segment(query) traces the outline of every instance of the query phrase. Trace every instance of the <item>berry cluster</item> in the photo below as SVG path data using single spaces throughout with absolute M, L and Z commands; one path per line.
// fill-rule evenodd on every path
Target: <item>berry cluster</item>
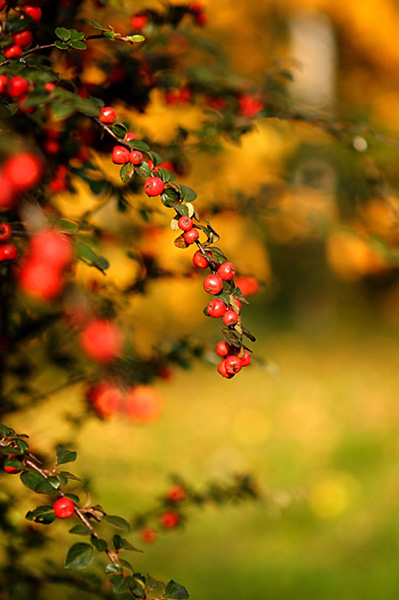
M 10 44 L 4 49 L 4 55 L 9 59 L 20 58 L 24 50 L 25 50 L 31 46 L 33 41 L 33 35 L 29 29 L 25 29 L 16 33 L 12 34 Z M 24 5 L 21 9 L 21 17 L 28 17 L 33 22 L 39 22 L 42 17 L 42 9 L 38 6 L 34 6 L 24 2 Z M 0 2 L 0 10 L 6 7 L 6 2 Z
M 107 419 L 117 414 L 123 415 L 133 422 L 142 424 L 154 422 L 161 414 L 163 407 L 163 399 L 160 393 L 150 386 L 142 385 L 130 386 L 123 390 L 114 383 L 110 381 L 101 381 L 90 386 L 86 394 L 86 399 L 89 404 L 96 415 L 103 419 Z
M 6 222 L 0 222 L 0 263 L 14 261 L 17 257 L 17 250 L 14 244 L 10 243 L 9 240 L 11 236 L 12 230 L 11 226 Z

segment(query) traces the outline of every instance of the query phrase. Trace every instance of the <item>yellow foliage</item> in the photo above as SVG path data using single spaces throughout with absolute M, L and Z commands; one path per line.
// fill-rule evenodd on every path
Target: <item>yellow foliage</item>
M 351 280 L 356 280 L 367 274 L 374 274 L 383 272 L 389 268 L 388 262 L 372 247 L 366 238 L 362 237 L 351 231 L 342 231 L 335 232 L 326 239 L 326 249 L 328 261 L 335 273 L 344 279 Z

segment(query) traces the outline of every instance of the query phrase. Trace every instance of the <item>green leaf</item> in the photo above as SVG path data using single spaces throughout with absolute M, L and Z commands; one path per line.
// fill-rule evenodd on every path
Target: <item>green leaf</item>
M 243 334 L 247 337 L 253 342 L 256 342 L 256 338 L 255 337 L 247 328 L 243 327 Z
M 173 207 L 179 214 L 180 215 L 185 216 L 189 216 L 189 211 L 188 206 L 185 205 L 177 202 L 173 205 Z
M 59 465 L 64 464 L 75 461 L 77 456 L 77 452 L 73 451 L 70 451 L 60 447 L 58 447 L 57 450 L 57 464 Z
M 116 574 L 112 575 L 110 579 L 113 585 L 113 590 L 115 594 L 120 594 L 127 591 L 132 588 L 136 586 L 134 579 L 130 576 L 126 577 L 122 574 Z
M 115 34 L 114 32 L 106 31 L 104 34 L 104 36 L 112 41 L 115 41 Z
M 148 164 L 148 163 L 143 161 L 139 166 L 135 167 L 135 170 L 141 177 L 146 178 L 150 177 L 151 175 L 151 170 Z
M 9 428 L 5 425 L 4 424 L 0 424 L 0 434 L 2 437 L 6 437 L 15 434 L 15 432 L 14 430 Z
M 158 596 L 160 591 L 165 589 L 165 585 L 164 583 L 153 578 L 148 574 L 147 573 L 146 580 L 146 584 L 148 593 L 154 592 L 158 592 Z
M 129 162 L 123 165 L 120 170 L 120 177 L 123 183 L 125 183 L 130 180 L 134 170 L 133 165 Z
M 154 166 L 156 166 L 160 165 L 163 161 L 162 157 L 157 153 L 153 151 L 151 151 L 147 154 L 149 154 L 150 158 L 154 163 Z
M 126 569 L 129 569 L 134 576 L 134 569 L 130 562 L 119 557 L 118 556 L 118 561 L 120 565 Z
M 74 40 L 69 42 L 69 46 L 73 48 L 74 49 L 80 50 L 84 50 L 87 49 L 87 46 L 85 42 L 77 40 Z
M 109 262 L 105 257 L 97 255 L 94 261 L 93 262 L 93 266 L 104 273 L 110 266 Z
M 117 122 L 119 123 L 114 123 L 112 126 L 112 130 L 114 134 L 123 139 L 128 131 L 127 127 L 122 123 L 121 123 Z
M 116 565 L 112 563 L 110 563 L 106 565 L 105 572 L 107 574 L 121 573 L 122 570 L 121 567 Z
M 190 597 L 185 587 L 179 584 L 172 580 L 167 584 L 163 597 L 166 600 L 184 600 Z
M 69 104 L 65 104 L 64 102 L 57 100 L 53 100 L 51 103 L 51 109 L 55 118 L 58 120 L 62 120 L 71 116 L 75 111 L 74 107 Z
M 91 535 L 91 542 L 96 549 L 101 552 L 105 551 L 107 548 L 108 547 L 107 544 L 106 540 L 99 538 L 98 538 L 95 536 Z
M 83 40 L 85 36 L 84 32 L 81 32 L 75 29 L 70 29 L 69 32 L 70 36 L 70 40 L 73 41 L 79 40 Z
M 172 182 L 176 180 L 176 179 L 175 175 L 166 169 L 162 168 L 161 168 L 157 170 L 157 175 L 161 178 L 164 183 Z
M 150 150 L 150 146 L 148 144 L 141 140 L 134 139 L 128 142 L 128 143 L 132 149 L 133 149 L 146 152 Z
M 91 263 L 95 260 L 97 256 L 95 252 L 84 242 L 80 241 L 79 240 L 76 246 L 76 250 L 78 258 L 82 259 Z
M 182 184 L 180 184 L 181 197 L 182 201 L 186 202 L 190 202 L 194 201 L 197 197 L 197 193 L 195 191 L 188 187 Z
M 37 507 L 34 511 L 28 511 L 25 518 L 27 519 L 44 525 L 52 523 L 56 519 L 53 508 L 50 504 Z
M 143 35 L 139 34 L 134 34 L 130 36 L 129 37 L 129 41 L 136 43 L 142 42 L 145 41 L 145 37 Z
M 94 552 L 92 546 L 86 543 L 77 543 L 72 546 L 69 550 L 65 562 L 65 569 L 72 569 L 76 570 L 85 568 L 90 565 L 93 560 L 94 556 Z
M 141 552 L 143 551 L 131 545 L 128 541 L 117 534 L 113 536 L 113 542 L 115 550 L 118 550 L 122 549 L 130 551 Z
M 23 468 L 23 466 L 19 459 L 13 458 L 7 458 L 4 462 L 4 466 L 7 467 L 13 467 L 11 468 L 22 470 Z M 9 453 L 10 456 L 13 456 L 11 455 L 13 454 Z M 19 451 L 18 454 L 20 454 Z
M 90 531 L 85 525 L 79 524 L 70 529 L 69 532 L 69 533 L 79 535 L 89 535 L 90 533 Z
M 102 31 L 107 31 L 108 29 L 100 24 L 100 23 L 94 20 L 91 20 L 90 23 L 92 26 L 93 27 Z
M 57 40 L 56 39 L 54 46 L 55 44 L 55 47 L 61 50 L 67 50 L 69 48 L 68 44 L 65 43 L 61 41 Z
M 180 197 L 178 193 L 173 187 L 170 187 L 165 189 L 163 193 L 161 195 L 161 200 L 165 206 L 173 206 L 176 201 L 179 201 Z
M 55 227 L 62 232 L 70 234 L 76 233 L 77 232 L 79 227 L 77 223 L 74 222 L 67 219 L 60 219 L 55 223 Z
M 59 38 L 64 42 L 65 42 L 70 39 L 71 35 L 69 30 L 63 27 L 59 27 L 55 29 L 55 33 L 58 38 Z
M 248 300 L 245 297 L 242 293 L 240 288 L 236 286 L 231 292 L 234 297 L 239 299 L 240 300 L 244 303 L 249 304 Z
M 121 529 L 125 531 L 130 531 L 130 526 L 128 522 L 124 519 L 122 517 L 111 515 L 106 515 L 105 514 L 104 519 L 116 527 Z
M 23 484 L 29 489 L 33 491 L 36 491 L 40 484 L 46 483 L 46 478 L 37 472 L 32 470 L 27 470 L 22 473 L 20 477 Z

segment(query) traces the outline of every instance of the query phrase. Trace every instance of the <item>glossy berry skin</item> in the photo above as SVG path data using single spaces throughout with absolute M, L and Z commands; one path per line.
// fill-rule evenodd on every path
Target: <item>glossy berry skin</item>
M 163 181 L 158 177 L 149 177 L 146 181 L 144 185 L 144 189 L 147 195 L 150 196 L 155 196 L 159 195 L 163 192 L 165 187 Z
M 171 529 L 175 528 L 178 524 L 180 520 L 180 518 L 178 514 L 172 511 L 168 511 L 168 512 L 163 513 L 160 518 L 160 521 L 162 526 L 167 529 Z
M 6 49 L 4 52 L 4 54 L 8 59 L 13 58 L 19 58 L 22 54 L 22 52 L 21 47 L 16 44 L 15 44 Z
M 185 231 L 189 231 L 193 226 L 193 222 L 191 218 L 187 216 L 181 216 L 178 220 L 178 226 L 181 230 Z
M 193 265 L 199 268 L 205 268 L 209 267 L 210 263 L 204 255 L 199 249 L 194 255 L 193 258 Z M 210 253 L 207 253 L 211 259 L 212 257 Z
M 225 341 L 221 341 L 217 343 L 216 348 L 216 353 L 218 356 L 225 357 L 230 353 L 230 345 Z
M 143 159 L 143 155 L 140 151 L 134 150 L 129 153 L 129 160 L 132 164 L 137 166 L 138 165 L 142 163 Z
M 8 223 L 4 222 L 0 224 L 0 243 L 3 243 L 10 238 L 12 232 L 12 228 L 11 227 Z
M 234 355 L 230 355 L 225 358 L 225 365 L 226 371 L 228 374 L 233 375 L 237 373 L 241 370 L 242 366 L 242 364 L 241 360 L 238 356 Z
M 92 319 L 80 335 L 80 342 L 83 349 L 87 356 L 93 360 L 105 364 L 110 362 L 116 358 L 121 353 L 123 345 L 123 337 L 121 332 L 117 325 L 111 321 L 103 319 Z
M 75 507 L 74 503 L 70 499 L 66 497 L 62 497 L 57 500 L 54 505 L 53 509 L 56 517 L 63 519 L 70 518 L 74 513 Z
M 129 162 L 130 151 L 126 147 L 119 145 L 115 146 L 114 147 L 112 153 L 112 161 L 116 164 L 124 164 L 128 162 Z
M 197 229 L 193 228 L 189 229 L 191 230 L 185 231 L 184 230 L 183 236 L 186 243 L 190 245 L 191 244 L 195 242 L 199 237 L 199 233 Z
M 209 303 L 207 307 L 207 312 L 210 317 L 217 318 L 224 317 L 225 313 L 226 315 L 227 308 L 224 302 L 217 298 L 213 298 Z
M 23 9 L 24 12 L 35 21 L 39 22 L 41 20 L 42 16 L 42 12 L 40 8 L 36 6 L 25 5 Z
M 228 379 L 231 379 L 234 375 L 227 372 L 226 367 L 226 359 L 223 359 L 218 365 L 217 370 L 219 374 Z
M 116 115 L 115 110 L 111 107 L 103 107 L 100 112 L 101 113 L 99 119 L 102 123 L 107 124 L 112 124 L 116 119 Z
M 218 294 L 223 288 L 223 280 L 216 274 L 210 274 L 204 279 L 203 286 L 205 291 L 210 294 Z
M 243 367 L 247 366 L 251 364 L 251 358 L 250 354 L 248 350 L 245 350 L 244 352 L 244 356 L 240 358 L 241 362 Z
M 20 32 L 12 35 L 13 38 L 15 43 L 16 44 L 22 48 L 27 48 L 31 45 L 33 41 L 33 37 L 31 32 L 27 30 Z
M 223 262 L 219 267 L 217 271 L 217 273 L 221 278 L 222 279 L 227 281 L 232 279 L 234 276 L 236 271 L 234 265 L 230 262 Z
M 132 141 L 132 140 L 137 139 L 136 135 L 132 134 L 134 133 L 129 132 L 125 135 L 125 139 L 127 142 Z
M 4 164 L 3 173 L 13 188 L 17 191 L 25 191 L 32 188 L 40 181 L 43 171 L 43 165 L 41 159 L 35 154 L 28 152 L 22 152 L 9 157 Z
M 12 261 L 16 259 L 18 255 L 16 247 L 11 243 L 5 243 L 1 245 L 0 246 L 0 262 L 8 261 Z
M 223 317 L 223 323 L 227 326 L 233 326 L 237 324 L 238 320 L 238 314 L 234 311 L 230 309 L 229 310 L 228 309 Z

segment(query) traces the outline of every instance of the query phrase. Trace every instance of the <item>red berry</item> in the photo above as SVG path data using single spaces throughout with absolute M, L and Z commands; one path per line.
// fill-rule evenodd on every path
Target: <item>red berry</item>
M 158 177 L 149 177 L 146 181 L 144 185 L 144 189 L 147 195 L 150 196 L 154 196 L 159 195 L 163 192 L 165 187 L 163 181 Z
M 41 300 L 49 301 L 53 300 L 60 295 L 63 287 L 62 273 L 53 267 L 37 260 L 31 260 L 23 264 L 19 280 L 20 286 L 23 291 Z
M 43 86 L 46 91 L 50 93 L 51 92 L 55 89 L 56 86 L 55 85 L 53 82 L 49 82 L 45 84 Z
M 0 93 L 2 93 L 6 91 L 7 89 L 8 79 L 6 76 L 2 75 L 0 75 Z
M 9 465 L 5 465 L 4 467 L 4 471 L 5 471 L 9 474 L 15 474 L 20 473 L 22 469 L 14 466 Z M 6 460 L 11 459 L 15 459 L 17 458 L 13 455 L 9 455 Z
M 184 231 L 183 236 L 186 243 L 190 245 L 191 244 L 195 242 L 199 237 L 199 233 L 197 229 L 193 228 L 187 231 Z
M 129 158 L 130 162 L 134 165 L 138 165 L 142 163 L 143 159 L 143 154 L 139 151 L 135 150 L 129 153 Z
M 101 319 L 93 319 L 80 334 L 80 342 L 84 351 L 88 357 L 100 363 L 108 363 L 115 359 L 121 353 L 123 345 L 123 336 L 121 331 L 117 325 L 109 320 Z
M 187 216 L 181 216 L 178 220 L 178 226 L 181 230 L 185 231 L 189 231 L 193 226 L 193 222 L 191 218 Z
M 100 112 L 101 113 L 99 119 L 102 122 L 106 124 L 112 124 L 116 119 L 116 115 L 115 110 L 111 107 L 103 107 Z
M 73 246 L 70 238 L 66 235 L 53 229 L 46 229 L 34 235 L 31 240 L 30 247 L 31 255 L 32 259 L 43 262 L 47 265 L 56 269 L 62 270 L 70 266 L 73 260 Z
M 62 519 L 69 518 L 74 514 L 75 507 L 74 503 L 70 499 L 66 497 L 62 497 L 57 500 L 54 505 L 53 509 L 56 516 L 57 517 Z
M 27 30 L 20 32 L 12 35 L 13 38 L 15 43 L 22 48 L 26 48 L 30 46 L 31 45 L 33 40 L 33 36 L 31 32 Z
M 0 243 L 2 243 L 9 239 L 11 235 L 12 231 L 12 229 L 9 223 L 3 222 L 1 223 L 0 224 Z
M 251 358 L 250 354 L 248 350 L 244 350 L 244 356 L 240 358 L 243 367 L 248 366 L 250 363 L 251 365 Z
M 216 348 L 216 352 L 219 356 L 224 357 L 228 355 L 230 351 L 230 345 L 225 341 L 221 341 L 217 343 Z
M 11 58 L 19 58 L 22 54 L 22 52 L 21 47 L 16 44 L 13 45 L 7 48 L 4 53 L 6 57 L 6 58 L 10 59 Z
M 133 29 L 138 31 L 142 29 L 146 24 L 148 20 L 146 16 L 137 14 L 138 15 L 134 15 L 130 20 L 130 23 Z
M 257 280 L 253 277 L 237 277 L 235 280 L 236 286 L 239 287 L 243 295 L 245 296 L 257 293 L 259 289 L 259 285 Z
M 176 484 L 170 489 L 166 496 L 169 501 L 175 502 L 179 502 L 183 500 L 186 496 L 186 492 L 184 488 L 180 485 Z
M 217 371 L 224 377 L 228 379 L 232 378 L 233 376 L 233 374 L 228 373 L 226 370 L 226 359 L 224 359 L 218 364 Z
M 25 114 L 30 114 L 36 111 L 36 107 L 32 106 L 25 106 L 24 103 L 27 99 L 29 95 L 25 94 L 24 95 L 19 97 L 18 100 L 18 105 L 20 112 L 24 113 Z
M 193 259 L 193 264 L 199 268 L 205 268 L 209 267 L 210 263 L 210 262 L 204 255 L 201 250 L 199 250 L 194 254 Z M 213 256 L 209 253 L 205 253 L 211 258 Z
M 223 317 L 223 323 L 227 326 L 232 326 L 237 324 L 238 320 L 238 314 L 234 311 L 230 309 L 229 310 L 228 309 Z
M 237 303 L 237 308 L 239 312 L 242 306 L 242 303 L 240 299 L 236 298 L 234 298 L 236 305 Z
M 148 423 L 153 422 L 158 419 L 163 409 L 163 398 L 157 390 L 147 385 L 137 385 L 139 386 L 132 387 L 125 397 L 125 409 L 128 416 L 133 422 L 142 423 Z
M 125 135 L 125 140 L 128 142 L 132 140 L 137 139 L 137 138 L 133 133 L 129 132 Z
M 94 410 L 98 416 L 105 419 L 110 417 L 119 412 L 122 406 L 123 396 L 121 391 L 114 383 L 103 381 L 91 386 L 87 392 L 86 397 L 87 401 L 91 404 Z
M 142 529 L 140 533 L 140 537 L 143 542 L 147 543 L 151 543 L 155 541 L 157 537 L 157 533 L 154 529 L 146 527 L 146 528 Z
M 129 160 L 130 151 L 126 147 L 119 145 L 115 146 L 114 147 L 112 153 L 112 161 L 116 164 L 124 164 L 128 162 Z
M 202 4 L 195 2 L 191 3 L 190 3 L 188 7 L 193 14 L 196 15 L 200 14 L 203 12 L 204 8 Z
M 238 356 L 234 355 L 230 355 L 225 358 L 225 365 L 226 371 L 228 374 L 233 375 L 237 373 L 241 370 L 242 366 L 242 364 L 241 360 Z
M 0 172 L 0 210 L 3 209 L 5 210 L 13 208 L 16 202 L 15 191 L 9 180 Z
M 218 294 L 223 288 L 223 280 L 216 274 L 210 274 L 204 279 L 203 286 L 206 292 L 210 294 Z
M 35 21 L 40 21 L 42 17 L 42 12 L 40 8 L 36 6 L 25 5 L 23 9 L 24 12 Z
M 61 145 L 60 144 L 57 140 L 53 139 L 49 139 L 44 142 L 43 147 L 46 153 L 55 155 L 59 153 L 61 149 Z
M 41 178 L 43 170 L 43 165 L 41 159 L 35 154 L 28 152 L 21 152 L 12 156 L 5 161 L 3 171 L 5 176 L 9 181 L 13 188 L 18 191 L 25 191 L 35 186 Z
M 218 275 L 224 280 L 231 280 L 234 276 L 236 271 L 234 265 L 230 262 L 223 262 L 219 267 L 217 271 Z
M 224 302 L 221 300 L 217 298 L 213 298 L 209 303 L 207 307 L 207 311 L 208 315 L 214 318 L 217 318 L 222 317 L 226 314 L 227 308 Z
M 169 529 L 175 528 L 178 524 L 180 520 L 180 518 L 178 514 L 174 512 L 170 511 L 163 513 L 160 518 L 161 524 L 164 528 Z
M 6 243 L 1 245 L 0 246 L 0 262 L 8 261 L 12 261 L 16 259 L 18 255 L 16 247 L 11 243 Z

